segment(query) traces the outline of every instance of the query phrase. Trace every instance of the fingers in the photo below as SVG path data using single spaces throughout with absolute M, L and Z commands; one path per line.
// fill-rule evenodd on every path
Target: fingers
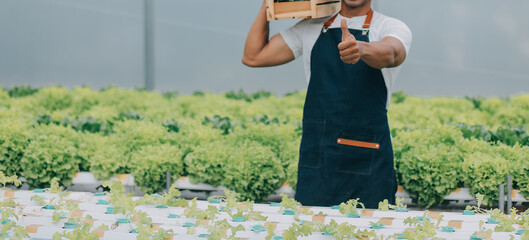
M 343 41 L 352 40 L 356 40 L 356 38 L 350 32 L 347 26 L 347 22 L 345 18 L 342 18 L 341 22 L 342 36 L 342 43 Z
M 360 58 L 341 58 L 342 61 L 347 64 L 355 64 L 359 62 Z
M 347 48 L 349 49 L 340 50 L 340 56 L 347 56 L 358 55 L 360 50 L 357 48 Z
M 338 46 L 340 57 L 344 63 L 354 64 L 359 61 L 360 57 L 360 49 L 356 41 L 347 41 L 339 44 Z
M 349 48 L 353 48 L 357 47 L 357 42 L 355 41 L 344 41 L 346 42 L 342 42 L 338 44 L 338 49 L 341 51 Z
M 342 18 L 341 22 L 342 36 L 342 42 L 338 44 L 338 48 L 340 52 L 340 59 L 345 63 L 352 64 L 356 64 L 360 59 L 360 50 L 355 37 L 350 32 L 347 26 L 347 22 L 345 18 Z
M 350 64 L 356 64 L 360 59 L 360 57 L 359 56 L 353 57 L 342 57 L 341 55 L 340 59 L 345 63 Z
M 357 54 L 341 55 L 340 54 L 340 59 L 345 63 L 353 64 L 357 63 L 360 59 L 360 54 L 356 53 Z
M 342 60 L 346 63 L 353 64 L 357 62 L 360 58 L 360 50 L 358 45 L 356 41 L 347 41 L 340 43 L 338 46 L 340 56 Z
M 347 19 L 343 18 L 341 20 L 342 37 L 342 42 L 347 40 L 350 36 L 351 34 L 348 29 L 346 20 Z

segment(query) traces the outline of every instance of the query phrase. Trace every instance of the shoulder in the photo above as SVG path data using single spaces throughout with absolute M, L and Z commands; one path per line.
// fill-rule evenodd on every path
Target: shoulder
M 329 18 L 311 19 L 304 19 L 298 22 L 293 26 L 280 32 L 281 36 L 285 42 L 292 51 L 294 53 L 294 57 L 297 58 L 303 54 L 303 50 L 311 44 L 309 43 L 313 40 L 315 41 L 320 32 L 324 22 L 328 20 L 330 17 Z
M 310 19 L 304 19 L 300 21 L 293 26 L 295 28 L 301 28 L 305 29 L 316 28 L 321 27 L 325 22 L 331 18 L 332 17 L 327 17 L 323 18 L 319 18 L 315 19 L 308 18 Z
M 402 21 L 396 18 L 390 17 L 378 12 L 375 12 L 373 19 L 372 26 L 373 29 L 381 33 L 387 32 L 391 32 L 393 30 L 405 31 L 410 33 L 411 35 L 411 31 L 407 25 Z
M 375 12 L 373 19 L 371 28 L 373 32 L 372 33 L 375 41 L 379 41 L 385 37 L 393 37 L 401 41 L 405 48 L 407 53 L 408 53 L 411 46 L 413 36 L 411 31 L 409 27 L 402 21 L 396 18 L 390 17 L 377 12 Z
M 304 39 L 305 38 L 313 35 L 319 33 L 325 21 L 326 21 L 331 18 L 329 17 L 325 17 L 327 18 L 309 19 L 305 19 L 301 20 L 291 27 L 282 31 L 281 32 L 281 36 L 282 34 L 284 38 L 288 38 L 297 37 Z

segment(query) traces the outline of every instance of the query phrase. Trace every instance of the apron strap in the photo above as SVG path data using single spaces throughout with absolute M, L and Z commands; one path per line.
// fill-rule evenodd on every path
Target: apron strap
M 363 25 L 364 30 L 365 29 L 369 29 L 370 27 L 371 22 L 373 17 L 374 11 L 371 9 L 370 9 L 366 17 L 366 19 Z M 328 21 L 325 22 L 323 27 L 325 32 L 332 24 L 335 20 L 339 13 L 336 13 L 335 15 L 331 17 Z
M 338 15 L 340 13 L 337 13 L 327 21 L 324 24 L 324 29 L 327 30 L 331 25 L 334 21 Z
M 369 29 L 370 27 L 370 26 L 373 16 L 374 13 L 372 9 L 370 9 L 366 17 L 366 19 L 363 26 L 364 29 Z

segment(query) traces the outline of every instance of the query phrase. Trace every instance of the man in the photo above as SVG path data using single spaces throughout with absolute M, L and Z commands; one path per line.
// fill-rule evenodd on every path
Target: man
M 304 205 L 319 206 L 335 205 L 353 198 L 358 198 L 369 208 L 377 208 L 380 201 L 387 199 L 394 204 L 397 184 L 395 175 L 391 140 L 387 117 L 391 88 L 411 45 L 412 33 L 402 21 L 371 11 L 371 0 L 342 0 L 342 8 L 338 14 L 322 19 L 306 19 L 269 39 L 269 24 L 266 18 L 266 7 L 264 3 L 248 34 L 242 62 L 251 67 L 275 66 L 289 62 L 302 55 L 309 83 L 303 114 L 303 130 L 300 154 L 296 199 Z

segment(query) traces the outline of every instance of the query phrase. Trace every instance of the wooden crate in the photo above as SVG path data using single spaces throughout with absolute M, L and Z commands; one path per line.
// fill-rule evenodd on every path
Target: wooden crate
M 311 0 L 288 2 L 274 2 L 274 0 L 266 0 L 267 10 L 267 17 L 268 21 L 283 19 L 302 18 L 320 18 L 329 16 L 337 12 L 341 9 L 341 0 Z

